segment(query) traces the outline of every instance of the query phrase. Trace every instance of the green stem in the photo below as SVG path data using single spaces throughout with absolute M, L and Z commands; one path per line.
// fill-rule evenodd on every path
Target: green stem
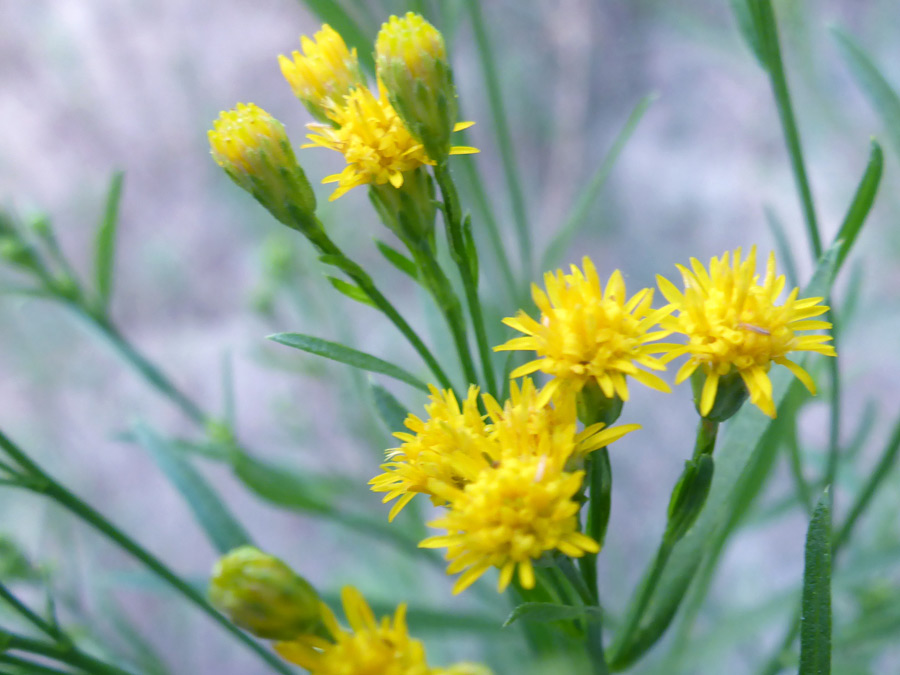
M 699 421 L 695 445 L 693 459 L 698 459 L 702 454 L 712 455 L 715 447 L 719 423 L 708 419 L 702 416 Z
M 275 656 L 243 632 L 212 607 L 202 594 L 184 581 L 158 559 L 113 525 L 102 515 L 54 480 L 7 437 L 0 431 L 0 447 L 34 479 L 33 484 L 22 484 L 25 488 L 41 493 L 53 500 L 114 542 L 212 618 L 235 637 L 255 652 L 275 670 L 286 675 L 290 675 L 291 670 Z
M 594 675 L 608 675 L 609 671 L 603 646 L 602 624 L 599 619 L 586 617 L 585 620 L 587 652 L 592 662 Z M 570 558 L 563 558 L 557 561 L 557 567 L 574 590 L 582 604 L 589 607 L 598 605 L 594 595 L 581 576 Z
M 369 275 L 360 267 L 346 256 L 340 248 L 329 238 L 321 224 L 317 219 L 315 229 L 306 233 L 311 242 L 323 254 L 339 257 L 349 263 L 346 272 L 372 300 L 378 309 L 382 311 L 404 336 L 423 359 L 440 383 L 443 388 L 452 389 L 449 379 L 433 355 L 417 334 L 391 303 L 377 288 Z
M 29 675 L 72 675 L 71 671 L 64 671 L 44 665 L 35 663 L 24 659 L 7 654 L 0 653 L 0 664 L 12 665 L 22 669 Z
M 802 459 L 800 453 L 800 449 L 796 429 L 796 421 L 791 419 L 785 439 L 788 451 L 788 457 L 792 475 L 794 480 L 796 493 L 808 515 L 811 516 L 813 508 L 812 495 L 810 487 L 803 473 Z
M 493 395 L 497 396 L 495 375 L 492 363 L 492 352 L 488 341 L 483 312 L 478 294 L 476 277 L 473 268 L 477 269 L 477 258 L 471 261 L 465 244 L 461 209 L 457 190 L 446 163 L 440 163 L 434 167 L 434 173 L 442 194 L 448 239 L 453 256 L 460 273 L 475 334 L 487 390 Z
M 588 465 L 590 488 L 587 516 L 586 533 L 602 547 L 606 529 L 610 515 L 611 501 L 611 472 L 609 456 L 607 448 L 600 448 L 591 454 L 588 460 Z M 586 554 L 580 559 L 579 563 L 584 580 L 593 598 L 594 604 L 599 604 L 599 594 L 597 574 L 597 554 Z
M 770 0 L 750 0 L 749 4 L 756 31 L 762 47 L 768 73 L 791 162 L 792 169 L 799 194 L 812 252 L 815 259 L 820 259 L 822 252 L 822 247 L 815 208 L 803 157 L 802 147 L 782 58 L 775 14 Z
M 45 620 L 20 601 L 4 584 L 0 583 L 0 598 L 2 598 L 27 620 L 47 635 L 57 641 L 62 642 L 67 642 L 68 638 L 62 634 L 58 627 Z
M 839 361 L 839 356 L 828 359 L 831 384 L 830 398 L 829 439 L 827 460 L 824 483 L 826 487 L 834 484 L 837 477 L 839 453 L 840 449 L 841 397 L 841 383 Z M 829 310 L 827 318 L 833 325 L 832 334 L 832 344 L 837 352 L 838 347 L 837 343 L 839 330 L 834 328 L 837 324 L 837 318 L 833 310 Z
M 130 675 L 129 671 L 124 670 L 88 655 L 69 644 L 57 644 L 44 642 L 9 632 L 4 630 L 0 630 L 0 643 L 5 651 L 10 650 L 22 651 L 43 656 L 80 668 L 93 675 Z
M 532 278 L 533 272 L 532 245 L 524 198 L 519 180 L 511 136 L 507 122 L 496 64 L 487 33 L 480 0 L 469 0 L 468 5 L 471 17 L 473 30 L 485 81 L 492 118 L 511 201 L 522 263 L 523 278 L 527 281 Z

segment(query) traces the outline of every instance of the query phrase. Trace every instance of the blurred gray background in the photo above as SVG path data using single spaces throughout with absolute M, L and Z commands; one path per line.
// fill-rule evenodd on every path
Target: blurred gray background
M 125 333 L 209 411 L 222 410 L 222 362 L 234 365 L 239 436 L 264 456 L 298 466 L 340 467 L 363 483 L 374 474 L 389 437 L 353 393 L 353 382 L 342 369 L 264 341 L 272 332 L 300 330 L 409 364 L 411 353 L 381 317 L 331 291 L 310 251 L 229 182 L 209 157 L 206 132 L 219 111 L 241 101 L 258 103 L 283 121 L 298 146 L 309 118 L 280 75 L 276 59 L 320 24 L 294 0 L 0 0 L 0 201 L 22 215 L 49 212 L 65 251 L 88 277 L 93 233 L 113 169 L 126 170 L 113 314 Z M 654 274 L 675 275 L 674 263 L 718 254 L 737 245 L 773 247 L 764 215 L 766 205 L 785 223 L 805 280 L 812 269 L 801 216 L 768 82 L 741 39 L 725 1 L 492 0 L 482 3 L 494 43 L 538 251 L 550 239 L 640 97 L 657 93 L 564 262 L 591 254 L 604 275 L 621 267 L 632 290 L 654 284 Z M 216 556 L 183 501 L 144 452 L 116 436 L 137 419 L 173 436 L 197 436 L 186 420 L 61 307 L 0 295 L 0 427 L 43 460 L 52 472 L 180 572 L 202 583 Z M 869 138 L 884 131 L 841 59 L 828 26 L 840 25 L 860 41 L 895 85 L 900 86 L 900 9 L 893 0 L 777 1 L 789 75 L 825 241 L 835 233 L 867 161 Z M 1 533 L 11 535 L 51 573 L 67 614 L 91 627 L 99 642 L 112 632 L 114 602 L 159 651 L 173 673 L 262 673 L 254 658 L 192 608 L 149 582 L 132 562 L 35 497 L 0 491 Z M 612 525 L 602 559 L 601 586 L 612 608 L 621 607 L 657 544 L 669 491 L 690 448 L 694 415 L 686 387 L 664 400 L 637 385 L 623 420 L 645 426 L 612 449 L 615 484 Z M 880 414 L 859 466 L 868 467 L 898 402 L 898 256 L 900 252 L 897 154 L 888 146 L 882 191 L 852 260 L 865 269 L 859 316 L 841 341 L 841 367 L 846 377 L 845 436 L 852 436 L 866 400 L 875 400 Z M 243 488 L 222 465 L 200 464 L 262 546 L 281 556 L 323 588 L 352 583 L 392 601 L 426 597 L 449 606 L 478 607 L 472 598 L 448 600 L 450 583 L 437 573 L 410 587 L 392 552 L 327 524 L 267 507 Z M 700 630 L 776 602 L 766 620 L 745 624 L 695 672 L 747 673 L 779 635 L 800 578 L 806 516 L 798 509 L 747 530 L 726 551 Z M 364 263 L 427 335 L 432 325 L 423 297 L 379 259 L 370 239 L 385 236 L 360 189 L 328 206 L 325 186 L 318 192 L 332 236 Z M 451 47 L 466 117 L 478 121 L 471 135 L 510 250 L 515 251 L 512 221 L 471 32 L 464 20 Z M 813 466 L 820 465 L 827 424 L 824 405 L 813 404 L 803 417 L 803 445 Z M 480 655 L 476 644 L 427 635 L 436 662 Z M 314 181 L 340 167 L 341 159 L 321 149 L 298 155 Z M 272 278 L 271 258 L 290 250 L 293 276 L 287 285 Z M 896 523 L 876 510 L 868 529 L 900 536 Z M 366 6 L 376 18 L 406 9 L 401 2 L 370 2 Z M 860 478 L 848 471 L 838 489 L 838 513 Z M 774 501 L 791 490 L 784 465 L 769 490 Z M 418 395 L 385 382 L 415 413 L 422 409 Z M 895 514 L 896 497 L 883 494 L 882 511 Z M 498 301 L 492 309 L 504 317 L 518 309 Z M 515 637 L 495 644 L 521 650 Z

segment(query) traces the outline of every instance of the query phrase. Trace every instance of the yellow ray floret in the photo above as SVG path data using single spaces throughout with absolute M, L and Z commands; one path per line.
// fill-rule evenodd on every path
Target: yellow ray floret
M 684 381 L 701 367 L 706 375 L 700 405 L 701 415 L 709 414 L 715 401 L 719 379 L 737 371 L 747 388 L 751 402 L 772 418 L 776 414 L 768 372 L 772 363 L 784 365 L 814 394 L 815 385 L 810 375 L 800 366 L 786 357 L 791 352 L 815 352 L 831 356 L 836 355 L 829 335 L 799 335 L 801 331 L 831 329 L 830 322 L 812 319 L 829 311 L 820 298 L 799 298 L 799 289 L 793 289 L 781 305 L 776 303 L 785 286 L 785 276 L 776 274 L 774 253 L 770 254 L 762 283 L 756 271 L 756 247 L 743 261 L 740 248 L 711 260 L 707 270 L 697 259 L 691 259 L 691 269 L 678 265 L 684 284 L 684 292 L 662 276 L 657 277 L 660 290 L 671 304 L 674 313 L 660 322 L 664 329 L 687 336 L 687 344 L 660 345 L 667 351 L 663 359 L 667 362 L 683 355 L 689 356 L 676 376 L 676 383 Z
M 481 469 L 484 461 L 480 455 L 482 449 L 478 441 L 487 436 L 486 424 L 478 408 L 478 388 L 472 385 L 461 407 L 452 391 L 439 391 L 432 386 L 429 402 L 426 406 L 427 419 L 423 420 L 411 413 L 404 422 L 409 432 L 397 432 L 393 435 L 403 442 L 401 446 L 387 451 L 387 462 L 380 467 L 386 472 L 370 480 L 373 492 L 386 492 L 384 503 L 397 499 L 389 515 L 391 521 L 416 494 L 428 494 L 437 506 L 445 502 L 431 492 L 427 484 L 432 480 L 455 485 L 462 485 Z
M 295 94 L 318 120 L 327 121 L 326 110 L 336 104 L 342 104 L 344 97 L 352 90 L 366 84 L 359 67 L 356 49 L 349 50 L 340 35 L 325 23 L 312 39 L 301 35 L 302 52 L 293 51 L 290 58 L 280 54 L 279 61 L 282 73 Z
M 427 663 L 425 649 L 421 642 L 410 637 L 407 625 L 405 604 L 398 607 L 393 617 L 386 616 L 378 620 L 361 594 L 355 588 L 345 587 L 342 591 L 342 602 L 350 630 L 342 628 L 331 610 L 322 604 L 323 623 L 328 635 L 305 635 L 290 641 L 276 643 L 276 650 L 286 660 L 306 668 L 313 675 L 444 675 L 469 672 L 489 675 L 488 669 L 470 664 L 461 664 L 445 669 L 430 668 Z
M 584 257 L 582 270 L 572 264 L 570 274 L 548 272 L 544 277 L 546 292 L 533 284 L 532 296 L 542 316 L 538 322 L 522 311 L 514 318 L 503 319 L 505 324 L 525 334 L 494 349 L 535 351 L 538 358 L 513 371 L 512 376 L 517 377 L 539 371 L 555 376 L 549 386 L 575 393 L 594 380 L 607 397 L 619 396 L 623 401 L 628 399 L 627 376 L 658 390 L 669 392 L 669 386 L 658 376 L 643 369 L 662 371 L 666 366 L 652 354 L 660 350 L 653 342 L 667 335 L 666 331 L 653 330 L 669 309 L 652 309 L 653 290 L 641 290 L 629 299 L 621 273 L 617 269 L 603 288 L 591 259 Z
M 307 136 L 311 142 L 302 147 L 323 147 L 343 153 L 347 167 L 340 173 L 326 177 L 322 183 L 338 183 L 337 187 L 330 197 L 330 201 L 336 199 L 354 187 L 366 184 L 383 185 L 389 183 L 398 189 L 404 184 L 404 173 L 434 162 L 427 155 L 422 145 L 413 138 L 382 92 L 377 96 L 366 87 L 359 87 L 348 94 L 341 105 L 336 105 L 328 110 L 329 119 L 335 124 L 309 124 L 312 133 Z M 479 151 L 474 148 L 458 146 L 451 149 L 451 154 L 468 154 Z M 466 128 L 469 124 L 460 122 L 454 130 Z

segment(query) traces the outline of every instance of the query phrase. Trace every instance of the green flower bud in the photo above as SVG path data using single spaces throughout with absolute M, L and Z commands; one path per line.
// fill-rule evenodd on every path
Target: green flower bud
M 315 633 L 320 623 L 321 602 L 318 595 L 311 585 L 282 561 L 251 546 L 243 546 L 232 551 L 218 561 L 214 568 L 209 590 L 210 601 L 237 625 L 261 638 L 276 640 L 289 640 L 303 634 Z
M 587 426 L 597 423 L 602 423 L 607 427 L 613 424 L 620 416 L 623 405 L 623 400 L 616 395 L 610 397 L 606 396 L 595 380 L 591 380 L 581 389 L 576 398 L 578 418 Z
M 213 158 L 239 186 L 248 191 L 280 221 L 288 226 L 302 231 L 315 226 L 316 201 L 312 188 L 296 158 L 282 124 L 255 104 L 238 104 L 235 109 L 222 112 L 208 133 Z
M 456 92 L 443 38 L 440 32 L 420 15 L 409 11 L 403 19 L 393 16 L 382 26 L 376 41 L 376 64 L 379 81 L 383 84 L 391 104 L 413 136 L 423 145 L 429 157 L 440 164 L 450 153 L 450 137 L 455 125 L 457 113 Z

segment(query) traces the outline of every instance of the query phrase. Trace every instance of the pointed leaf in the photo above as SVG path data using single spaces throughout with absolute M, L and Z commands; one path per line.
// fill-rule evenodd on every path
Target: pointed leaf
M 338 278 L 325 275 L 333 287 L 342 294 L 353 300 L 372 307 L 376 307 L 374 303 L 368 295 L 364 291 L 354 284 Z
M 376 239 L 375 242 L 378 249 L 387 260 L 396 268 L 413 279 L 418 281 L 418 270 L 414 261 L 399 251 L 382 241 Z
M 233 549 L 252 542 L 250 537 L 225 506 L 215 491 L 184 457 L 171 446 L 168 441 L 143 424 L 138 424 L 134 430 L 135 437 L 140 445 L 148 452 L 162 471 L 186 500 L 197 521 L 218 551 L 223 554 Z
M 232 466 L 236 477 L 258 496 L 271 503 L 294 510 L 318 513 L 326 513 L 332 511 L 334 502 L 343 494 L 347 492 L 346 482 L 336 477 L 302 473 L 255 458 L 246 453 L 238 451 L 231 458 Z
M 96 234 L 95 243 L 95 254 L 94 269 L 100 308 L 104 310 L 108 307 L 113 285 L 115 246 L 119 216 L 119 207 L 124 178 L 124 173 L 120 171 L 113 175 L 108 192 L 103 216 Z
M 372 383 L 371 387 L 375 405 L 378 415 L 384 424 L 389 433 L 400 431 L 405 429 L 404 422 L 407 416 L 408 411 L 390 392 L 380 385 Z
M 832 551 L 831 528 L 831 502 L 830 487 L 826 489 L 815 507 L 806 540 L 800 636 L 800 660 L 799 675 L 828 675 L 831 671 L 831 562 Z
M 267 338 L 281 344 L 337 361 L 366 371 L 383 374 L 404 382 L 423 391 L 428 392 L 427 386 L 420 380 L 402 368 L 372 355 L 359 351 L 338 343 L 328 341 L 308 335 L 296 333 L 279 333 Z
M 565 621 L 575 620 L 600 621 L 603 617 L 601 608 L 594 606 L 579 606 L 563 605 L 547 602 L 527 602 L 516 606 L 502 625 L 506 627 L 519 620 L 524 620 L 540 622 Z
M 873 140 L 871 144 L 871 152 L 868 164 L 840 229 L 835 239 L 844 242 L 838 260 L 838 267 L 840 267 L 853 245 L 867 217 L 875 199 L 881 179 L 883 168 L 883 152 L 877 141 Z

